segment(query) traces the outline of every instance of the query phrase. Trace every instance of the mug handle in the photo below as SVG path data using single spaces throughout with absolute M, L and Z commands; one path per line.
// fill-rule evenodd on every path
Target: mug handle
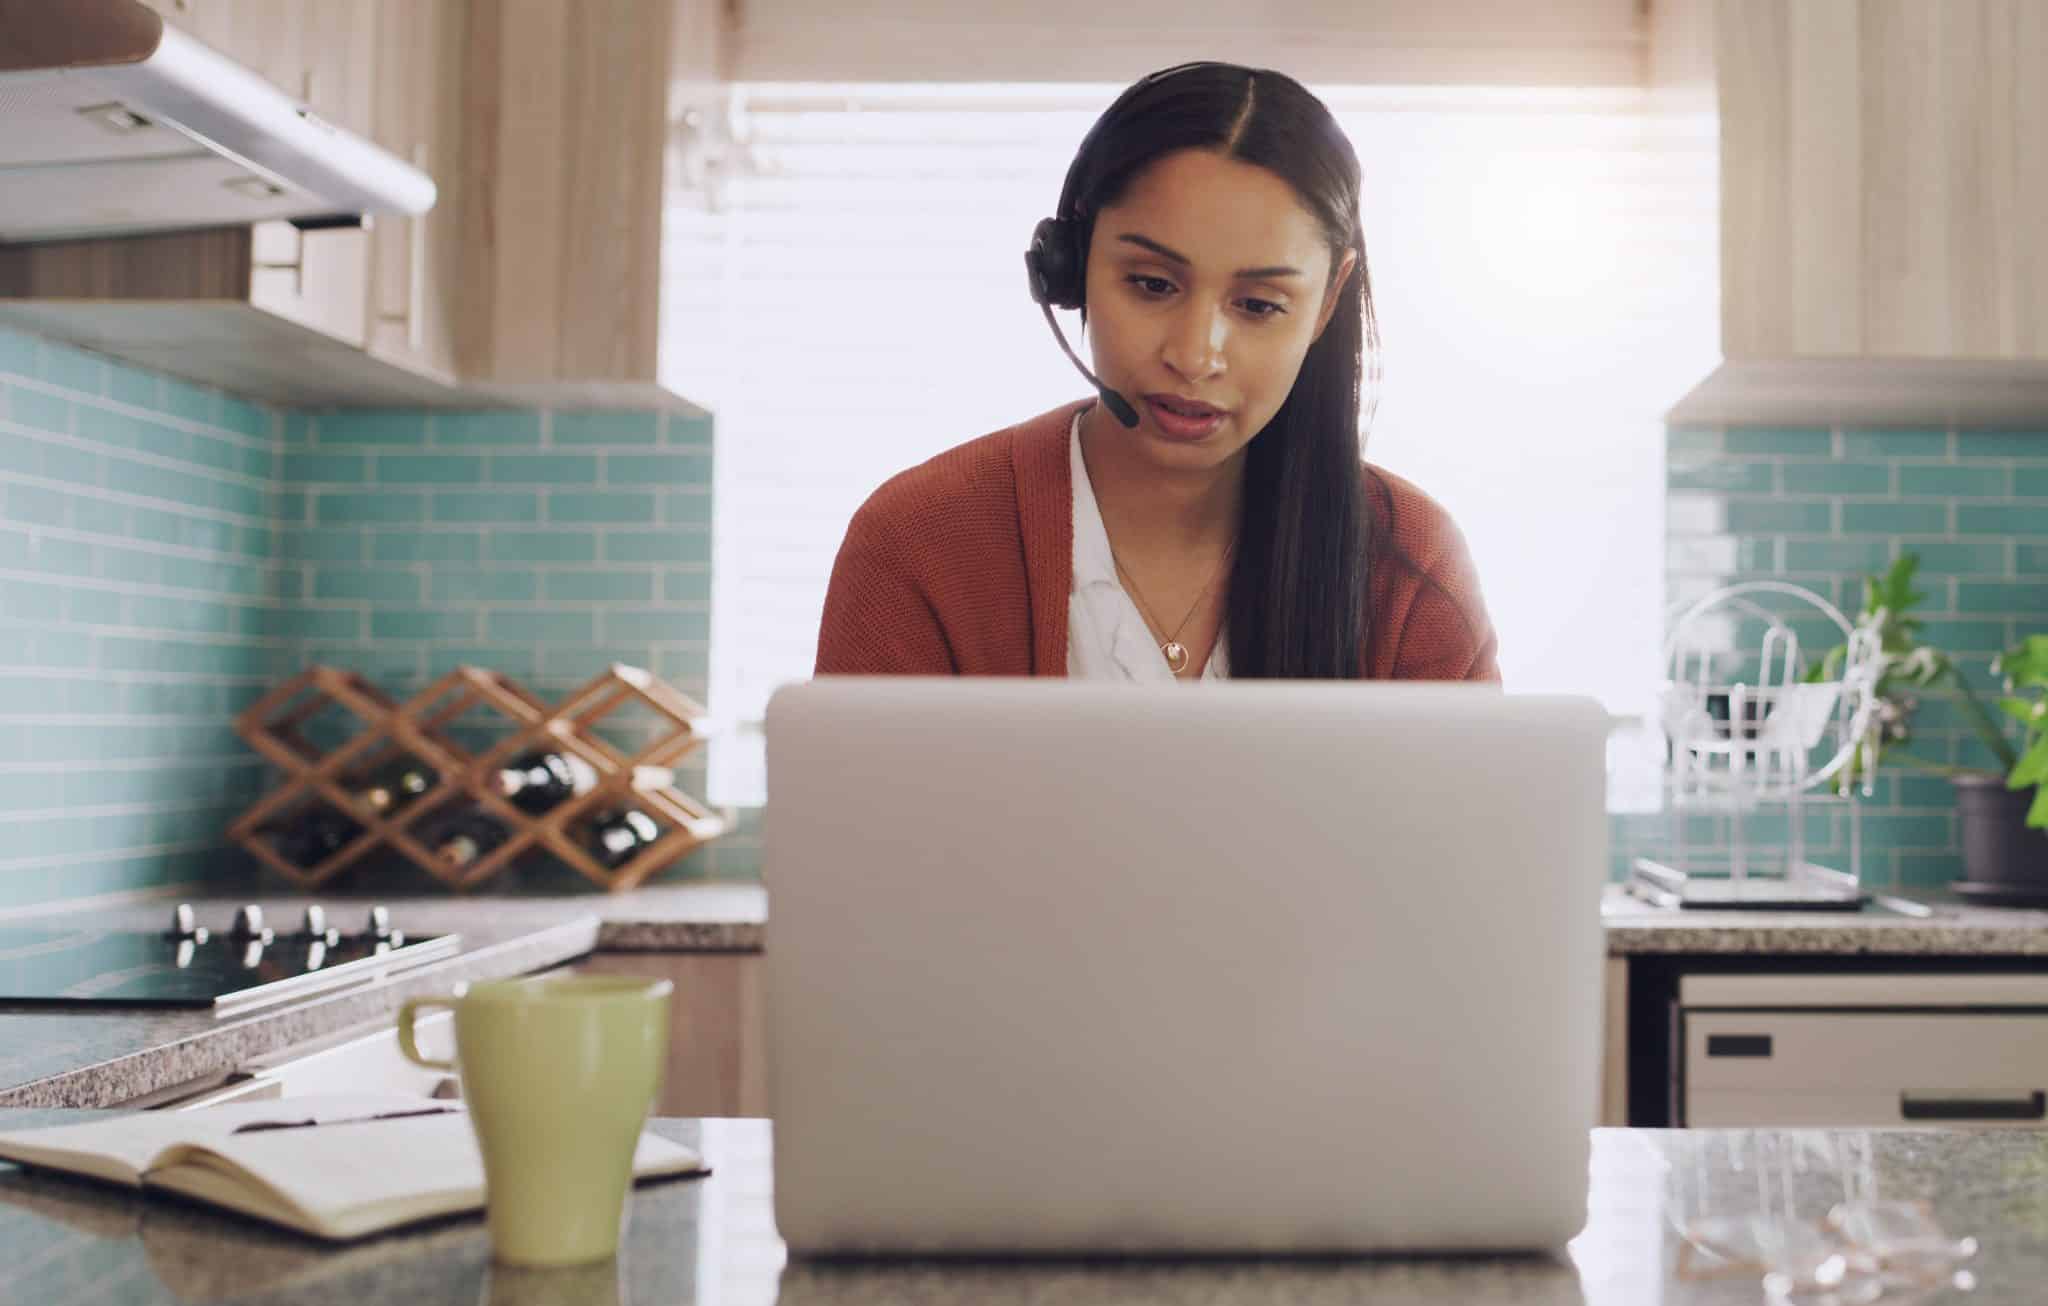
M 424 1068 L 453 1072 L 457 1070 L 455 1062 L 423 1056 L 416 1042 L 414 1023 L 418 1011 L 434 1008 L 455 1009 L 457 1001 L 455 997 L 428 997 L 408 1000 L 402 1003 L 397 1014 L 397 1031 L 400 1051 L 407 1059 Z

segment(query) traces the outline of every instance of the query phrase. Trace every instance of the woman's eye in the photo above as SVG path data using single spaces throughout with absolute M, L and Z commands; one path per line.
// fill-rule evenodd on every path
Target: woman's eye
M 1286 312 L 1285 307 L 1273 302 L 1260 299 L 1246 299 L 1239 302 L 1243 307 L 1254 316 L 1262 318 L 1280 315 Z
M 1143 293 L 1153 297 L 1161 297 L 1173 291 L 1172 283 L 1163 278 L 1138 274 L 1126 278 L 1128 283 L 1138 287 Z

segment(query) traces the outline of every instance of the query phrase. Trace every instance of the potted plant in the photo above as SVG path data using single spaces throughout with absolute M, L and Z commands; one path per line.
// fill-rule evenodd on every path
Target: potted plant
M 2029 897 L 2048 899 L 2048 634 L 2031 634 L 1993 661 L 1991 670 L 2003 683 L 1995 708 L 2020 723 L 2020 741 L 2015 745 L 1950 655 L 1917 639 L 1922 622 L 1910 613 L 1926 596 L 1912 589 L 1919 558 L 1909 552 L 1898 559 L 1882 576 L 1868 577 L 1857 627 L 1877 632 L 1884 660 L 1876 684 L 1877 710 L 1870 716 L 1866 745 L 1837 776 L 1838 791 L 1846 792 L 1887 759 L 1947 777 L 1955 787 L 1964 866 L 1963 892 L 2016 900 Z M 1911 742 L 1910 721 L 1921 689 L 1952 688 L 1967 722 L 1999 763 L 2000 770 L 1955 765 L 1914 755 L 1903 746 Z M 1814 681 L 1834 679 L 1848 650 L 1838 645 L 1806 677 Z

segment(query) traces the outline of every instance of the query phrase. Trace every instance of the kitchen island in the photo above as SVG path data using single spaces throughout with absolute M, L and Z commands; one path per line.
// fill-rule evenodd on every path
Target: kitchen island
M 1886 1199 L 1925 1199 L 1947 1234 L 1978 1240 L 1966 1292 L 1946 1274 L 1930 1293 L 1888 1292 L 1880 1302 L 1952 1302 L 1983 1306 L 2038 1306 L 2048 1274 L 2048 1134 L 2036 1131 L 1593 1131 L 1589 1224 L 1563 1256 L 1326 1258 L 1312 1260 L 1100 1261 L 788 1265 L 772 1221 L 771 1125 L 761 1120 L 662 1121 L 656 1130 L 701 1149 L 714 1171 L 708 1179 L 655 1182 L 634 1192 L 623 1251 L 616 1261 L 573 1271 L 510 1270 L 491 1265 L 482 1219 L 460 1216 L 339 1248 L 196 1206 L 0 1165 L 0 1300 L 50 1306 L 96 1303 L 268 1303 L 455 1302 L 494 1306 L 671 1306 L 859 1306 L 901 1303 L 1158 1303 L 1313 1306 L 1322 1302 L 1456 1303 L 1460 1306 L 1711 1306 L 1762 1301 L 1757 1272 L 1711 1272 L 1679 1230 L 1701 1216 L 1737 1216 L 1759 1211 L 1759 1170 L 1792 1172 L 1789 1202 L 1773 1189 L 1772 1210 L 1816 1220 L 1852 1185 Z M 0 1128 L 80 1118 L 80 1113 L 0 1111 Z M 1239 1130 L 1255 1146 L 1256 1124 Z

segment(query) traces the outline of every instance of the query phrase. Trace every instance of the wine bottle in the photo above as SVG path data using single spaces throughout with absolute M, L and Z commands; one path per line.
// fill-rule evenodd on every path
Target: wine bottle
M 421 821 L 410 833 L 417 841 L 431 850 L 435 856 L 451 866 L 466 867 L 482 859 L 506 841 L 509 832 L 502 823 L 473 806 L 462 805 L 442 808 Z
M 573 796 L 584 793 L 595 787 L 599 777 L 589 763 L 576 755 L 553 751 L 532 752 L 516 759 L 497 773 L 498 791 L 523 812 L 538 815 Z
M 313 807 L 300 812 L 267 829 L 274 847 L 282 858 L 303 869 L 316 866 L 359 836 L 362 828 L 343 814 L 324 807 Z
M 387 815 L 400 809 L 432 788 L 435 778 L 431 771 L 411 761 L 401 761 L 378 770 L 362 787 L 355 790 L 355 795 L 368 807 L 381 815 Z
M 586 842 L 594 856 L 609 870 L 623 865 L 660 837 L 660 827 L 649 817 L 638 809 L 625 808 L 605 811 L 594 817 L 590 825 Z

